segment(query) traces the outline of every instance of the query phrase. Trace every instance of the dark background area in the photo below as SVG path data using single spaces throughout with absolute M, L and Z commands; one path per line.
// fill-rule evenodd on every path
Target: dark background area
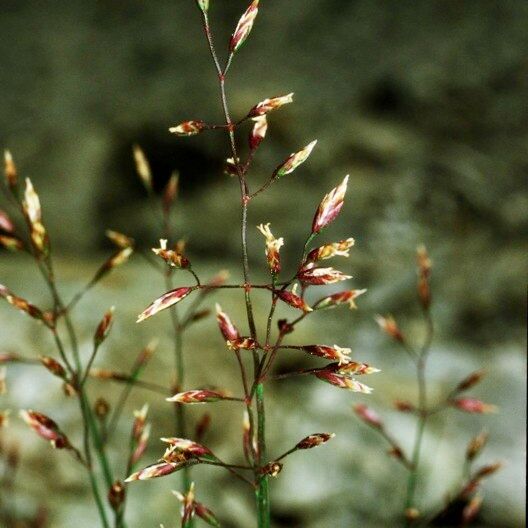
M 285 237 L 285 271 L 291 271 L 321 196 L 350 173 L 346 209 L 324 238 L 356 238 L 349 264 L 336 263 L 354 276 L 353 286 L 369 288 L 357 313 L 333 313 L 306 326 L 305 339 L 340 339 L 364 360 L 382 368 L 371 400 L 330 393 L 331 388 L 282 386 L 272 398 L 272 441 L 285 444 L 319 428 L 339 431 L 336 449 L 298 457 L 296 466 L 273 486 L 278 526 L 352 526 L 385 526 L 403 499 L 393 492 L 401 477 L 383 453 L 383 446 L 352 418 L 351 403 L 364 400 L 385 412 L 397 432 L 410 439 L 413 426 L 390 411 L 390 400 L 414 395 L 412 371 L 404 356 L 379 335 L 372 317 L 377 313 L 394 313 L 412 336 L 422 335 L 415 295 L 414 251 L 418 243 L 425 243 L 433 257 L 434 316 L 438 326 L 430 370 L 434 395 L 480 365 L 490 373 L 478 395 L 501 406 L 499 415 L 481 419 L 453 414 L 433 427 L 429 443 L 438 458 L 428 459 L 423 477 L 425 506 L 440 499 L 447 483 L 457 481 L 457 458 L 469 437 L 485 422 L 493 438 L 486 456 L 508 460 L 506 469 L 487 485 L 482 526 L 520 527 L 524 518 L 525 326 L 528 141 L 528 3 L 521 1 L 263 0 L 254 30 L 235 60 L 227 84 L 232 113 L 239 118 L 263 98 L 295 91 L 294 103 L 270 115 L 268 136 L 256 159 L 250 182 L 256 188 L 287 155 L 316 138 L 320 140 L 309 161 L 251 204 L 250 227 L 251 266 L 265 278 L 262 238 L 252 226 L 270 221 L 275 235 Z M 138 142 L 151 160 L 157 189 L 178 169 L 181 183 L 175 222 L 176 234 L 188 240 L 189 255 L 198 271 L 206 275 L 225 267 L 239 277 L 238 185 L 221 171 L 228 147 L 222 132 L 182 140 L 168 134 L 168 127 L 190 118 L 219 123 L 222 118 L 213 66 L 200 28 L 199 15 L 192 0 L 123 1 L 2 0 L 0 7 L 0 147 L 11 149 L 22 176 L 30 176 L 43 201 L 44 215 L 68 293 L 83 284 L 110 248 L 103 231 L 110 227 L 130 234 L 145 247 L 155 246 L 160 234 L 143 188 L 134 171 L 131 149 Z M 121 312 L 106 361 L 126 361 L 126 349 L 157 332 L 169 348 L 167 320 L 145 328 L 133 326 L 133 316 L 164 287 L 138 259 L 92 294 L 77 319 L 93 328 L 102 310 L 115 303 Z M 46 462 L 58 475 L 58 491 L 45 488 L 46 478 L 33 468 L 30 499 L 48 501 L 57 520 L 51 526 L 68 526 L 68 512 L 81 512 L 87 527 L 94 512 L 74 493 L 68 511 L 56 499 L 75 479 L 54 455 Z M 230 379 L 235 367 L 228 362 L 211 320 L 190 338 L 189 349 L 200 349 L 211 364 L 192 379 Z M 226 497 L 219 487 L 228 485 L 204 472 L 197 475 L 197 486 L 232 526 L 245 526 L 250 501 Z M 154 507 L 147 513 L 137 504 L 138 526 L 156 526 L 178 509 L 168 492 L 172 484 L 161 481 L 140 486 Z M 41 350 L 32 325 L 4 306 L 0 307 L 1 346 Z M 241 1 L 211 0 L 211 17 L 218 49 L 223 56 L 230 34 L 247 3 Z M 21 257 L 0 253 L 0 282 L 34 298 L 36 275 Z M 7 406 L 33 405 L 34 390 L 24 391 L 35 375 L 16 368 Z M 237 416 L 225 419 L 233 431 L 232 449 L 237 448 Z M 151 375 L 160 376 L 169 361 L 162 354 Z M 38 462 L 43 446 L 33 443 L 26 454 Z M 54 386 L 47 404 L 51 410 L 61 395 Z M 232 299 L 230 308 L 242 320 L 242 308 Z M 223 446 L 221 426 L 210 441 Z M 166 408 L 159 402 L 160 435 Z M 336 489 L 321 492 L 331 475 Z M 384 496 L 384 508 L 370 506 Z M 191 366 L 204 365 L 192 355 Z

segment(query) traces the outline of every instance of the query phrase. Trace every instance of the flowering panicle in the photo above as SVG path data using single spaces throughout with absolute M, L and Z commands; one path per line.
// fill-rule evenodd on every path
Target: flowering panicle
M 160 248 L 152 248 L 153 252 L 164 260 L 168 265 L 172 267 L 185 269 L 190 267 L 190 263 L 188 259 L 183 255 L 175 250 L 171 250 L 167 249 L 167 239 L 160 239 Z
M 316 212 L 312 224 L 312 233 L 319 233 L 324 228 L 334 221 L 339 214 L 343 205 L 349 176 L 347 175 L 338 187 L 334 188 L 331 192 L 325 195 Z
M 252 118 L 254 124 L 249 136 L 249 146 L 251 150 L 256 150 L 264 139 L 266 135 L 268 126 L 267 119 L 266 115 L 259 115 Z
M 315 262 L 319 260 L 323 260 L 337 256 L 349 257 L 349 251 L 356 241 L 352 238 L 348 238 L 348 239 L 333 243 L 321 246 L 309 252 L 305 262 Z
M 313 264 L 309 264 L 298 270 L 297 277 L 301 282 L 312 285 L 322 285 L 331 284 L 350 279 L 352 277 L 343 273 L 342 272 L 331 267 L 326 268 L 314 267 Z
M 183 122 L 178 125 L 169 128 L 169 132 L 178 136 L 182 136 L 183 137 L 196 135 L 203 131 L 206 126 L 204 122 L 200 120 L 192 120 Z
M 180 287 L 166 293 L 154 301 L 138 316 L 137 323 L 139 323 L 145 320 L 163 310 L 179 302 L 187 296 L 194 289 L 190 287 Z
M 336 293 L 326 297 L 320 300 L 316 303 L 316 309 L 323 309 L 336 307 L 342 304 L 348 304 L 350 309 L 356 309 L 355 299 L 366 292 L 366 289 L 362 289 L 358 290 L 348 290 Z
M 285 105 L 293 102 L 293 92 L 283 96 L 279 96 L 265 99 L 253 107 L 248 114 L 250 118 L 264 115 Z
M 266 240 L 266 246 L 265 253 L 270 271 L 272 275 L 276 275 L 281 271 L 280 250 L 284 243 L 283 237 L 276 239 L 271 232 L 270 227 L 270 223 L 266 224 L 260 224 L 257 228 L 262 233 Z
M 152 174 L 149 162 L 144 152 L 139 145 L 135 144 L 133 147 L 133 155 L 135 163 L 136 171 L 144 186 L 149 192 L 152 191 L 153 185 L 152 178 Z
M 30 231 L 31 241 L 38 255 L 46 255 L 49 249 L 49 242 L 47 233 L 42 221 L 42 214 L 39 196 L 38 195 L 35 190 L 30 179 L 26 177 L 26 186 L 22 206 L 27 220 L 30 227 Z
M 259 0 L 253 0 L 253 1 L 242 16 L 239 21 L 231 38 L 229 45 L 229 52 L 232 54 L 236 52 L 243 44 L 249 35 L 253 26 L 256 17 L 258 13 L 258 8 Z
M 316 144 L 318 140 L 314 140 L 298 152 L 292 154 L 280 165 L 277 168 L 274 172 L 274 177 L 279 178 L 283 176 L 291 173 L 298 167 L 307 160 Z

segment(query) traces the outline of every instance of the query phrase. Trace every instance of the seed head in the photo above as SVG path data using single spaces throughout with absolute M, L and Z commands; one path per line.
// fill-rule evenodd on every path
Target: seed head
M 264 224 L 260 224 L 257 228 L 263 235 L 266 240 L 266 246 L 265 253 L 270 271 L 272 275 L 276 275 L 281 271 L 280 252 L 280 248 L 283 246 L 284 242 L 283 238 L 276 239 L 271 232 L 270 227 L 270 223 Z
M 301 282 L 312 285 L 322 285 L 331 284 L 350 279 L 352 277 L 330 267 L 326 268 L 314 267 L 312 263 L 300 269 L 296 276 Z
M 340 374 L 327 369 L 320 369 L 312 374 L 319 379 L 339 388 L 350 390 L 353 392 L 357 392 L 366 394 L 370 394 L 373 389 L 345 375 Z
M 151 192 L 153 187 L 152 180 L 152 175 L 150 165 L 146 156 L 144 152 L 139 145 L 135 144 L 133 147 L 133 155 L 135 163 L 136 171 L 143 184 L 147 191 Z
M 306 313 L 313 311 L 313 309 L 308 305 L 304 299 L 298 296 L 294 293 L 290 291 L 284 290 L 275 290 L 275 295 L 280 299 L 288 304 L 293 307 L 301 310 Z
M 139 323 L 145 320 L 161 311 L 170 307 L 184 299 L 193 289 L 189 287 L 181 287 L 170 291 L 155 300 L 138 316 L 137 323 Z
M 332 222 L 335 220 L 342 208 L 347 187 L 347 184 L 349 176 L 347 175 L 341 183 L 323 198 L 315 214 L 312 224 L 312 233 L 318 233 Z
M 381 429 L 383 425 L 382 421 L 379 415 L 373 410 L 363 404 L 355 404 L 353 409 L 356 415 L 363 421 L 374 428 Z
M 253 1 L 242 16 L 239 21 L 231 38 L 229 45 L 229 52 L 232 54 L 236 52 L 243 44 L 249 35 L 253 26 L 256 17 L 258 13 L 258 8 L 259 0 L 253 0 Z
M 249 136 L 249 146 L 251 150 L 256 150 L 264 139 L 266 135 L 268 126 L 267 119 L 266 115 L 259 115 L 252 118 L 254 124 Z
M 104 315 L 98 326 L 94 335 L 94 343 L 96 347 L 100 346 L 107 337 L 109 333 L 112 326 L 113 320 L 113 316 L 115 308 L 111 307 Z
M 66 371 L 62 364 L 58 361 L 48 356 L 39 356 L 39 360 L 46 369 L 54 375 L 62 379 L 66 379 L 67 375 Z
M 316 433 L 306 437 L 302 440 L 296 445 L 296 449 L 310 449 L 318 446 L 327 442 L 331 439 L 335 437 L 335 433 Z
M 185 137 L 196 135 L 203 131 L 205 127 L 205 123 L 200 120 L 189 120 L 181 123 L 173 127 L 169 128 L 169 132 L 174 134 L 178 136 Z
M 314 140 L 298 152 L 292 153 L 274 172 L 274 176 L 278 178 L 291 173 L 298 167 L 307 160 L 316 144 L 317 144 L 317 140 Z
M 221 307 L 217 302 L 216 307 L 216 316 L 219 328 L 225 340 L 229 342 L 232 341 L 237 341 L 240 337 L 240 333 L 227 314 L 223 312 Z
M 293 92 L 286 95 L 265 99 L 260 102 L 251 109 L 247 117 L 254 117 L 264 115 L 285 105 L 293 102 Z
M 56 423 L 50 418 L 45 415 L 35 411 L 29 410 L 21 410 L 20 413 L 21 418 L 41 437 L 49 441 L 53 447 L 59 449 L 71 447 L 68 438 L 61 431 Z

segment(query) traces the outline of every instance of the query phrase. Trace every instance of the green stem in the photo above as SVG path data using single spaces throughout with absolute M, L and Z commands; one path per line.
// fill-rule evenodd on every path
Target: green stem
M 261 528 L 270 528 L 270 506 L 268 476 L 266 475 L 258 475 L 256 494 L 258 527 Z M 264 391 L 264 384 L 258 383 L 256 391 L 257 413 L 257 421 L 258 465 L 260 468 L 263 460 L 266 460 L 265 424 Z

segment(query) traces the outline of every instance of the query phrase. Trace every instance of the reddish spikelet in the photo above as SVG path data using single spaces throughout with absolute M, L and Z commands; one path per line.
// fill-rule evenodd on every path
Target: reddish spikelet
M 348 304 L 350 309 L 356 309 L 355 299 L 366 292 L 366 289 L 362 289 L 360 290 L 348 290 L 341 292 L 336 293 L 319 300 L 316 304 L 317 309 L 333 308 L 342 304 Z
M 483 500 L 481 496 L 477 495 L 472 497 L 468 504 L 464 508 L 462 512 L 462 526 L 470 525 L 476 518 L 481 508 Z
M 349 376 L 356 375 L 367 375 L 375 373 L 380 372 L 380 369 L 372 367 L 367 364 L 363 363 L 358 363 L 353 361 L 349 361 L 341 364 L 337 363 L 328 366 L 327 368 L 334 368 L 334 371 L 340 374 Z
M 113 316 L 115 308 L 111 307 L 104 315 L 98 326 L 94 335 L 94 343 L 96 347 L 100 346 L 107 337 L 110 331 L 113 321 Z
M 216 528 L 220 528 L 220 523 L 214 513 L 209 509 L 201 503 L 194 501 L 194 508 L 195 514 L 207 523 L 207 524 Z
M 91 368 L 89 375 L 92 377 L 99 379 L 106 380 L 110 379 L 118 381 L 125 381 L 129 380 L 128 374 L 122 373 L 115 371 L 107 369 L 97 368 Z
M 145 452 L 148 446 L 148 442 L 150 437 L 151 427 L 151 423 L 146 424 L 137 440 L 136 446 L 130 457 L 130 464 L 132 468 L 141 458 Z
M 268 126 L 267 119 L 266 115 L 262 115 L 251 118 L 254 123 L 252 130 L 249 135 L 249 146 L 251 150 L 256 150 L 264 139 L 266 135 Z
M 18 355 L 13 353 L 7 352 L 0 352 L 0 364 L 4 363 L 13 362 L 17 362 L 21 361 L 22 358 Z
M 278 298 L 285 302 L 294 308 L 299 309 L 306 313 L 313 311 L 313 310 L 304 300 L 304 299 L 298 296 L 290 291 L 284 290 L 275 290 L 274 292 Z
M 204 446 L 198 443 L 191 440 L 181 438 L 173 437 L 167 438 L 161 438 L 161 441 L 169 444 L 173 450 L 179 451 L 189 457 L 207 457 L 212 455 L 211 450 Z
M 370 394 L 373 389 L 347 376 L 336 373 L 325 369 L 321 369 L 313 373 L 314 376 L 334 386 L 352 391 L 366 394 Z
M 9 216 L 5 211 L 1 210 L 0 211 L 0 231 L 4 231 L 6 233 L 10 233 L 10 234 L 14 233 L 15 229 L 15 227 L 12 221 Z
M 375 317 L 375 319 L 382 331 L 389 335 L 393 339 L 397 341 L 402 343 L 405 341 L 404 336 L 393 317 L 389 315 L 384 317 L 379 315 Z
M 118 480 L 116 480 L 109 489 L 108 494 L 108 501 L 112 509 L 116 512 L 120 510 L 125 500 L 125 490 L 124 486 L 122 482 Z
M 266 246 L 265 253 L 270 271 L 272 275 L 276 275 L 281 271 L 280 252 L 280 248 L 283 246 L 284 242 L 283 238 L 276 239 L 271 232 L 270 227 L 270 223 L 265 225 L 261 224 L 256 228 L 263 234 L 266 240 Z
M 144 152 L 139 145 L 135 144 L 133 147 L 133 155 L 135 163 L 136 171 L 144 186 L 149 192 L 152 191 L 152 175 L 150 165 L 146 156 Z
M 429 309 L 431 302 L 431 296 L 430 285 L 429 283 L 432 264 L 425 247 L 422 245 L 417 248 L 418 283 L 417 287 L 419 299 L 424 309 Z
M 229 52 L 232 54 L 236 52 L 243 44 L 249 35 L 253 26 L 256 17 L 258 13 L 258 8 L 259 0 L 253 0 L 253 1 L 242 16 L 239 21 L 231 38 L 229 45 Z
M 8 426 L 9 422 L 10 410 L 2 410 L 4 411 L 0 411 L 0 429 L 1 429 Z M 1 451 L 1 447 L 0 445 L 0 449 Z
M 335 433 L 316 433 L 306 437 L 302 440 L 296 445 L 296 449 L 300 449 L 300 450 L 313 448 L 325 443 L 335 437 Z
M 312 233 L 318 233 L 332 222 L 333 222 L 338 215 L 343 205 L 345 195 L 349 176 L 347 175 L 338 187 L 334 188 L 331 192 L 325 195 L 316 212 L 312 224 Z
M 180 287 L 166 293 L 154 301 L 138 316 L 137 323 L 139 323 L 145 320 L 161 311 L 170 307 L 184 299 L 193 289 L 189 287 Z
M 479 432 L 479 434 L 472 438 L 468 444 L 466 451 L 466 458 L 469 462 L 475 459 L 485 446 L 488 440 L 489 434 L 485 431 Z
M 494 462 L 496 463 L 485 465 L 478 469 L 473 478 L 479 480 L 489 476 L 495 473 L 502 468 L 503 464 L 500 462 Z
M 313 267 L 313 263 L 304 267 L 297 273 L 297 277 L 301 282 L 312 285 L 322 285 L 331 284 L 350 279 L 352 277 L 330 267 L 327 268 Z
M 160 239 L 160 248 L 152 248 L 153 252 L 164 260 L 169 266 L 177 268 L 185 269 L 190 267 L 190 263 L 188 259 L 177 251 L 167 249 L 167 239 Z
M 274 172 L 274 176 L 278 178 L 291 173 L 298 167 L 307 160 L 316 144 L 317 144 L 317 140 L 314 140 L 299 151 L 291 154 L 283 163 L 276 168 Z
M 221 392 L 203 389 L 204 390 L 192 390 L 178 393 L 171 397 L 166 399 L 166 401 L 179 403 L 186 404 L 192 404 L 214 402 L 221 400 L 228 399 L 229 397 L 225 393 Z
M 35 190 L 30 179 L 26 177 L 26 186 L 24 195 L 24 199 L 22 204 L 24 213 L 30 227 L 30 231 L 31 241 L 38 254 L 47 254 L 49 242 L 47 233 L 43 224 L 42 223 L 42 216 L 39 196 L 35 191 Z
M 39 436 L 49 441 L 53 447 L 58 449 L 69 448 L 70 444 L 68 438 L 60 430 L 57 424 L 50 418 L 45 415 L 35 411 L 29 410 L 21 410 L 20 415 L 29 427 L 33 429 Z
M 264 466 L 260 469 L 260 474 L 270 476 L 276 478 L 281 471 L 282 471 L 283 465 L 282 463 L 275 461 L 271 462 L 270 462 Z
M 451 400 L 450 399 L 450 404 L 460 410 L 469 413 L 479 413 L 477 414 L 497 412 L 497 407 L 494 405 L 485 403 L 480 400 L 473 398 L 460 398 Z
M 171 209 L 172 205 L 176 199 L 178 193 L 179 179 L 179 175 L 177 172 L 173 172 L 166 185 L 163 192 L 162 201 L 163 209 L 166 216 Z
M 17 169 L 10 151 L 6 150 L 4 152 L 4 166 L 6 181 L 7 185 L 12 189 L 16 188 L 18 180 Z
M 24 242 L 16 237 L 0 234 L 0 245 L 11 251 L 19 251 L 24 249 Z
M 226 341 L 231 342 L 237 341 L 240 337 L 240 333 L 227 314 L 223 312 L 221 306 L 217 302 L 216 307 L 216 317 L 218 325 L 223 337 Z
M 319 260 L 323 260 L 337 256 L 349 257 L 349 251 L 356 241 L 352 238 L 348 238 L 348 239 L 333 243 L 323 245 L 309 252 L 305 262 L 315 262 Z
M 142 408 L 138 410 L 134 410 L 133 415 L 134 415 L 134 419 L 132 427 L 132 432 L 131 434 L 133 439 L 137 441 L 139 440 L 145 428 L 149 408 L 148 404 L 144 404 Z
M 253 339 L 249 337 L 241 337 L 235 340 L 226 342 L 228 349 L 235 351 L 243 349 L 244 350 L 253 350 L 257 348 L 257 342 Z
M 195 497 L 194 490 L 195 486 L 192 482 L 187 493 L 183 494 L 177 491 L 173 491 L 173 493 L 178 499 L 182 503 L 181 518 L 181 528 L 189 528 L 191 522 L 194 517 L 195 513 L 195 507 L 196 503 L 194 497 Z
M 200 120 L 190 120 L 181 123 L 173 127 L 169 128 L 169 132 L 174 134 L 178 136 L 185 137 L 196 135 L 203 131 L 205 128 L 205 123 Z
M 480 369 L 470 374 L 460 382 L 456 388 L 456 392 L 462 392 L 467 390 L 471 388 L 477 384 L 485 377 L 486 373 L 485 369 Z
M 62 379 L 66 379 L 67 375 L 66 371 L 62 364 L 56 360 L 48 356 L 39 356 L 39 360 L 46 369 L 54 375 Z
M 411 402 L 407 401 L 400 400 L 396 400 L 395 399 L 394 404 L 395 409 L 401 412 L 413 412 L 417 409 L 416 408 Z
M 106 236 L 114 245 L 120 249 L 125 249 L 129 247 L 133 247 L 135 242 L 134 239 L 114 230 L 106 230 Z
M 124 482 L 130 482 L 140 480 L 147 480 L 164 476 L 175 472 L 181 469 L 186 465 L 187 461 L 182 461 L 178 463 L 170 463 L 163 460 L 161 461 L 146 467 L 139 471 L 135 472 L 128 477 Z
M 286 94 L 287 95 L 264 99 L 264 100 L 260 102 L 251 109 L 247 117 L 252 117 L 261 116 L 279 108 L 286 104 L 293 103 L 293 93 Z
M 48 325 L 50 324 L 47 318 L 43 312 L 38 308 L 24 299 L 15 295 L 5 286 L 0 284 L 0 297 L 2 297 L 10 304 L 21 311 L 27 313 L 31 317 L 41 321 Z
M 381 429 L 384 426 L 380 417 L 375 411 L 363 404 L 356 404 L 353 408 L 356 415 L 363 421 L 369 425 L 375 428 Z
M 299 348 L 303 351 L 313 355 L 327 359 L 333 360 L 337 360 L 339 365 L 347 364 L 350 360 L 349 356 L 352 350 L 348 348 L 343 348 L 336 345 L 332 347 L 323 345 L 305 345 Z

